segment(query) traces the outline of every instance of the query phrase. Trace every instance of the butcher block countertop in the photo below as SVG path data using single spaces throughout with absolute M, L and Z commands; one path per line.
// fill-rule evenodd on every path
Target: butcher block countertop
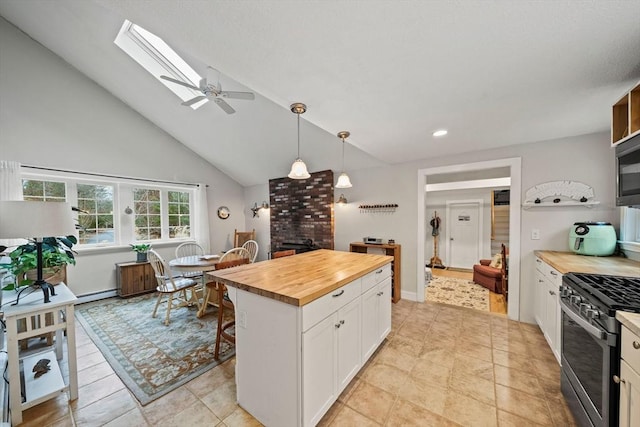
M 562 252 L 556 251 L 536 250 L 535 255 L 561 273 L 564 274 L 572 272 L 576 273 L 599 274 L 634 277 L 640 277 L 640 262 L 624 258 L 612 256 L 608 257 L 601 257 L 578 255 L 572 252 Z
M 211 277 L 227 286 L 233 287 L 297 306 L 302 306 L 354 280 L 391 262 L 393 257 L 382 255 L 363 254 L 322 249 L 285 257 L 279 258 L 206 273 Z
M 640 337 L 640 313 L 634 313 L 617 310 L 616 313 L 616 319 L 620 321 L 624 325 L 633 333 L 639 337 Z

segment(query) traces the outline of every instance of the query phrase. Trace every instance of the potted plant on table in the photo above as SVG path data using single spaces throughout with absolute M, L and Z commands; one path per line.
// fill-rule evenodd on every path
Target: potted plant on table
M 140 244 L 130 244 L 131 247 L 133 251 L 137 253 L 137 257 L 136 262 L 140 263 L 143 262 L 147 262 L 147 254 L 151 247 L 151 244 L 142 243 Z
M 43 239 L 42 250 L 42 256 L 43 278 L 46 282 L 55 285 L 66 280 L 66 265 L 70 264 L 75 265 L 76 263 L 75 256 L 76 252 L 72 249 L 73 245 L 77 244 L 77 238 L 72 235 L 60 237 L 47 237 Z M 9 255 L 11 262 L 7 267 L 15 277 L 15 284 L 6 285 L 4 289 L 15 288 L 31 285 L 37 279 L 37 251 L 35 242 L 29 242 L 14 249 Z

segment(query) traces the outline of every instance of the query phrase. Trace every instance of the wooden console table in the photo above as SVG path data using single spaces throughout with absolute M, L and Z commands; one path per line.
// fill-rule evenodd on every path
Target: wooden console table
M 51 302 L 44 304 L 42 291 L 37 289 L 30 293 L 25 292 L 20 297 L 18 305 L 11 305 L 17 294 L 13 291 L 4 291 L 2 300 L 7 333 L 8 372 L 9 376 L 9 402 L 12 426 L 22 423 L 22 411 L 55 397 L 64 392 L 69 391 L 69 400 L 75 400 L 78 396 L 77 367 L 75 339 L 74 306 L 77 299 L 63 282 L 55 287 L 56 296 L 51 295 Z M 54 348 L 47 347 L 42 351 L 20 356 L 18 341 L 54 331 L 56 335 Z M 63 333 L 66 329 L 67 335 L 67 350 L 68 384 L 64 382 L 59 364 L 63 359 Z M 49 359 L 50 371 L 36 378 L 32 368 L 41 359 Z M 23 366 L 23 376 L 21 376 L 20 361 Z
M 350 245 L 350 252 L 367 253 L 367 248 L 374 248 L 383 249 L 388 256 L 393 256 L 394 259 L 391 265 L 392 271 L 392 301 L 396 304 L 401 298 L 401 282 L 400 278 L 401 266 L 401 245 L 397 244 L 367 244 L 359 242 L 352 242 Z

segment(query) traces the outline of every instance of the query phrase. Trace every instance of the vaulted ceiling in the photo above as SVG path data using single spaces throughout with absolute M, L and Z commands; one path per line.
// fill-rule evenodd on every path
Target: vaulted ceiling
M 301 155 L 311 170 L 341 169 L 341 143 L 335 134 L 342 130 L 352 131 L 346 151 L 346 170 L 355 169 L 608 130 L 611 104 L 640 77 L 640 1 L 593 1 L 465 0 L 401 1 L 332 0 L 328 1 L 288 0 L 243 1 L 41 0 L 0 0 L 0 15 L 244 186 L 265 183 L 268 179 L 286 176 L 296 155 L 296 117 L 288 110 L 291 102 L 305 102 L 309 110 L 302 116 Z M 250 90 L 258 94 L 255 101 L 229 101 L 238 112 L 228 115 L 211 103 L 196 110 L 179 105 L 181 101 L 112 43 L 125 18 L 161 37 L 203 75 L 208 64 L 220 70 L 224 90 Z M 443 127 L 449 130 L 447 137 L 433 138 L 432 132 Z

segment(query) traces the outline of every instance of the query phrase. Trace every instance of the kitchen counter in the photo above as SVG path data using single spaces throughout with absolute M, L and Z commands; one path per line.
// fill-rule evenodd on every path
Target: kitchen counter
M 208 272 L 210 277 L 228 286 L 297 306 L 303 306 L 352 281 L 391 262 L 393 257 L 382 255 L 363 254 L 322 249 L 241 266 L 230 269 Z
M 618 320 L 632 332 L 636 335 L 640 337 L 640 313 L 634 313 L 622 311 L 616 311 L 616 319 Z
M 640 277 L 640 262 L 634 261 L 629 259 L 614 256 L 606 257 L 601 257 L 578 255 L 572 252 L 549 251 L 545 250 L 538 250 L 534 252 L 537 257 L 554 268 L 560 273 L 565 274 L 572 272 L 576 273 L 599 274 L 633 277 Z

